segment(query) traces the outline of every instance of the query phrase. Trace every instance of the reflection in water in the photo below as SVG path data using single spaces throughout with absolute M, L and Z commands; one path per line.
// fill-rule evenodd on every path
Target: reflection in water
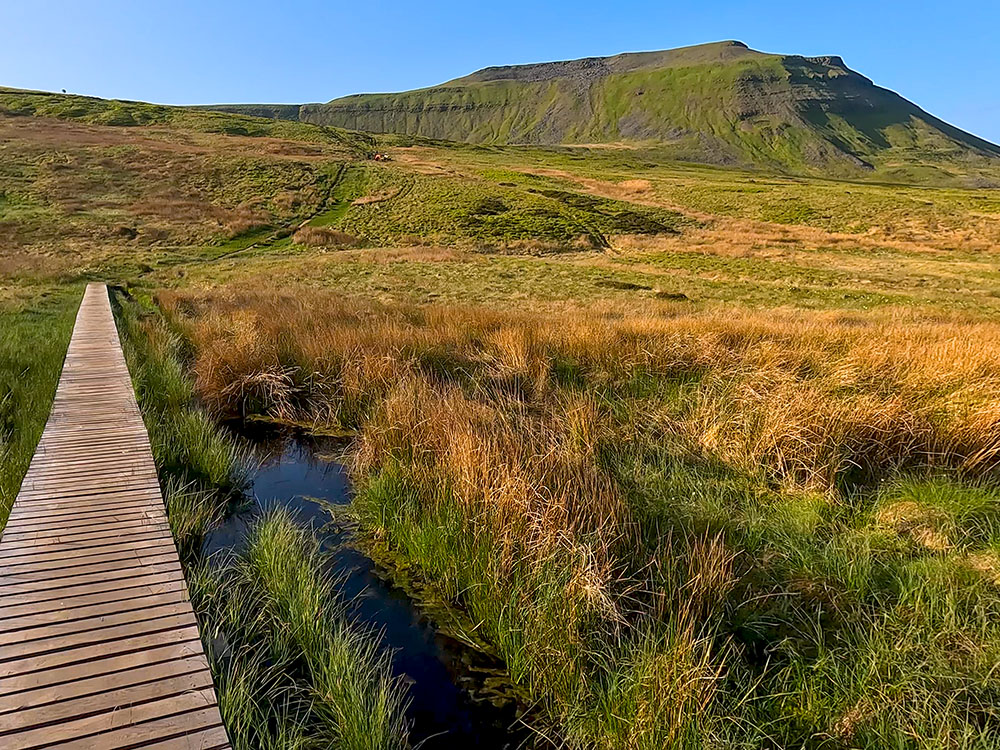
M 314 441 L 287 439 L 258 444 L 261 465 L 253 478 L 253 501 L 205 538 L 205 553 L 241 549 L 248 524 L 265 508 L 280 505 L 294 511 L 302 523 L 311 526 L 318 536 L 330 570 L 356 621 L 379 632 L 384 645 L 393 650 L 393 670 L 410 684 L 412 740 L 428 750 L 458 748 L 511 749 L 524 746 L 530 734 L 522 725 L 515 726 L 517 710 L 512 701 L 501 707 L 474 700 L 457 684 L 474 682 L 475 673 L 487 674 L 499 666 L 438 631 L 419 611 L 406 593 L 381 579 L 369 558 L 345 544 L 347 533 L 330 523 L 330 515 L 320 503 L 345 504 L 350 501 L 350 486 L 344 465 L 320 457 L 324 444 Z

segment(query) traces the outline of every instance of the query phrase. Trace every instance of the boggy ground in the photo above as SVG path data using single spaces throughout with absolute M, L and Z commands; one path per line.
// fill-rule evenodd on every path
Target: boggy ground
M 865 746 L 988 747 L 996 742 L 1000 633 L 994 621 L 1000 601 L 1000 493 L 993 483 L 1000 454 L 1000 354 L 996 324 L 907 314 L 686 312 L 666 302 L 640 312 L 616 308 L 532 312 L 345 302 L 337 295 L 279 290 L 163 293 L 158 301 L 194 347 L 194 386 L 211 413 L 223 418 L 254 416 L 359 432 L 354 466 L 361 491 L 354 505 L 363 524 L 472 615 L 519 683 L 541 702 L 570 746 Z
M 854 747 L 987 748 L 999 744 L 1000 490 L 998 486 L 1000 199 L 994 191 L 834 182 L 672 163 L 644 148 L 500 149 L 383 138 L 395 161 L 379 165 L 364 158 L 371 139 L 331 129 L 222 115 L 0 93 L 0 510 L 12 500 L 52 396 L 82 279 L 99 278 L 128 287 L 118 309 L 153 443 L 203 627 L 245 643 L 248 661 L 212 660 L 227 724 L 238 747 L 309 747 L 310 736 L 360 747 L 405 747 L 404 691 L 386 677 L 385 662 L 348 628 L 320 632 L 302 625 L 318 610 L 339 624 L 337 599 L 314 569 L 310 542 L 278 517 L 257 533 L 259 556 L 214 573 L 196 560 L 200 534 L 222 515 L 238 482 L 238 457 L 191 395 L 215 418 L 259 417 L 354 433 L 355 512 L 365 532 L 472 617 L 545 718 L 538 730 L 571 747 Z

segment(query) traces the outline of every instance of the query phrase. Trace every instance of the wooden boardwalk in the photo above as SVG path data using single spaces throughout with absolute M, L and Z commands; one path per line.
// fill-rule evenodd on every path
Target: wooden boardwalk
M 0 540 L 0 749 L 11 750 L 34 748 L 144 748 L 164 750 L 229 748 L 176 550 L 166 518 L 147 435 L 133 393 L 105 286 L 90 284 L 82 302 L 49 419 Z

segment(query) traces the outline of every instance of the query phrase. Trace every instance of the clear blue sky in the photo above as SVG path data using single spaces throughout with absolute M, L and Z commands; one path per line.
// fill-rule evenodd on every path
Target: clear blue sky
M 418 3 L 356 0 L 218 1 L 53 2 L 49 0 L 5 0 L 0 15 L 0 85 L 171 103 L 296 102 L 324 101 L 348 93 L 401 90 L 430 85 L 491 65 L 541 61 L 673 47 L 734 38 L 762 51 L 810 55 L 840 54 L 848 65 L 947 121 L 1000 143 L 1000 4 L 995 0 L 939 2 L 889 0 L 789 1 L 690 0 L 683 2 L 564 0 L 553 2 L 513 0 Z

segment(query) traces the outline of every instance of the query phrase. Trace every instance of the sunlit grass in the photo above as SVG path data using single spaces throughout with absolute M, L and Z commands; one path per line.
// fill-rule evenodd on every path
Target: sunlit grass
M 681 312 L 675 307 L 537 312 L 371 304 L 310 292 L 309 296 L 258 290 L 161 295 L 161 303 L 192 344 L 195 388 L 211 411 L 221 417 L 252 415 L 359 431 L 353 465 L 359 493 L 352 504 L 364 531 L 478 623 L 477 634 L 501 655 L 513 680 L 534 699 L 570 746 L 626 748 L 841 744 L 864 748 L 907 747 L 988 747 L 1000 724 L 994 707 L 1000 687 L 992 667 L 1000 646 L 997 547 L 997 411 L 1000 365 L 993 323 L 898 314 Z

